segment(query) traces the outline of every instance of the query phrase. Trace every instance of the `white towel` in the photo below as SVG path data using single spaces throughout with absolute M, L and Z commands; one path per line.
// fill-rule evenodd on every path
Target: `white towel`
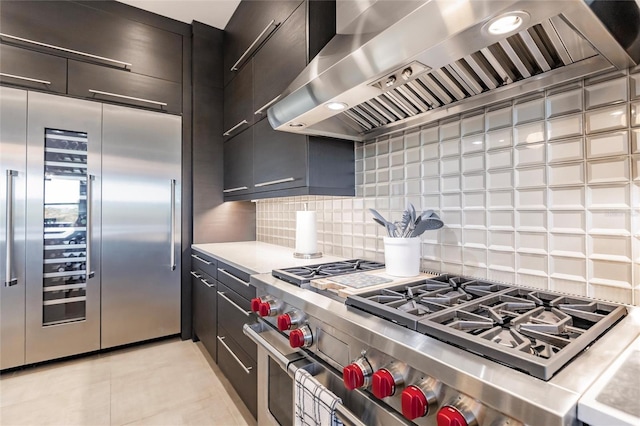
M 342 426 L 343 423 L 335 416 L 335 407 L 343 401 L 333 393 L 316 380 L 310 373 L 300 368 L 295 372 L 295 388 L 294 392 L 295 404 L 295 426 Z

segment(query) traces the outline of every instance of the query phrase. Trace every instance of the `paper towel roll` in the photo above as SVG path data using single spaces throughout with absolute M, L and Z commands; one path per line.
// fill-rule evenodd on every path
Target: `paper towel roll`
M 302 254 L 313 254 L 317 252 L 317 238 L 316 215 L 316 211 L 296 211 L 296 237 L 295 252 Z

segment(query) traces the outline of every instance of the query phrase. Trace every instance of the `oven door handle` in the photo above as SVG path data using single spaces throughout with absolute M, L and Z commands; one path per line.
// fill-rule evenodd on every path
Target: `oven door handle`
M 252 324 L 243 324 L 243 333 L 259 346 L 266 350 L 270 357 L 275 360 L 284 371 L 288 371 L 288 367 L 292 360 L 288 358 L 278 350 L 269 342 L 260 335 L 262 334 L 255 330 L 257 329 L 261 331 L 264 326 L 260 323 L 256 323 Z

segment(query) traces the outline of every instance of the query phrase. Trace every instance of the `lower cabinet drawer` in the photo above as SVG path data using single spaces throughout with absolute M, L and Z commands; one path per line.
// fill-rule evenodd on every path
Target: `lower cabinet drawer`
M 257 347 L 255 343 L 245 335 L 242 330 L 245 323 L 255 322 L 255 314 L 251 313 L 250 308 L 250 303 L 245 299 L 221 283 L 218 283 L 217 293 L 218 319 L 219 326 L 227 331 L 236 343 L 254 360 L 256 360 L 257 354 Z
M 192 270 L 200 270 L 204 272 L 211 277 L 215 279 L 217 278 L 217 261 L 213 258 L 198 251 L 192 249 L 191 256 L 191 264 Z
M 224 329 L 219 328 L 218 341 L 218 366 L 238 393 L 242 400 L 254 417 L 257 417 L 257 365 L 255 361 L 251 359 L 227 333 Z
M 249 284 L 250 278 L 249 274 L 222 262 L 218 262 L 217 273 L 217 279 L 225 285 L 233 290 L 240 295 L 249 300 L 255 297 L 256 293 L 256 288 Z

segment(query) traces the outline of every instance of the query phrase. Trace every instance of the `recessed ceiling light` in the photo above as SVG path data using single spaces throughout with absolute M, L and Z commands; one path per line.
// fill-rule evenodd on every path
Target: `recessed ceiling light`
M 334 111 L 340 111 L 346 109 L 348 105 L 346 103 L 338 102 L 330 102 L 326 104 L 326 106 L 327 108 Z
M 292 127 L 297 128 L 305 127 L 305 124 L 303 123 L 296 122 L 292 122 L 288 124 L 290 125 L 288 126 Z
M 486 24 L 485 27 L 488 32 L 493 35 L 500 35 L 512 32 L 523 26 L 529 19 L 529 14 L 523 11 L 515 11 L 504 14 L 493 19 Z

